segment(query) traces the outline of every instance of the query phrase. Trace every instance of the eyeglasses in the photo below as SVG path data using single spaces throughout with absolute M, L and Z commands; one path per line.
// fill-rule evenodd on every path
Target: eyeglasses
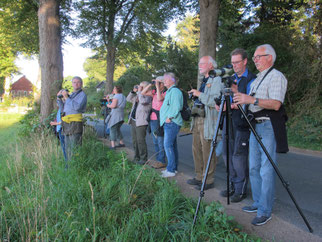
M 239 60 L 241 61 L 231 62 L 232 65 L 236 65 L 242 62 L 244 60 Z
M 256 61 L 260 60 L 260 58 L 264 56 L 268 56 L 270 54 L 264 54 L 266 55 L 261 55 L 253 56 L 252 59 L 253 61 L 258 60 Z

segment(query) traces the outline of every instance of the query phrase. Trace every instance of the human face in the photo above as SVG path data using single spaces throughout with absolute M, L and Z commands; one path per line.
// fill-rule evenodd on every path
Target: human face
M 72 82 L 73 90 L 76 91 L 80 90 L 82 87 L 82 81 L 79 81 L 81 80 L 74 78 L 76 79 L 72 79 Z
M 171 76 L 165 75 L 164 76 L 164 81 L 163 79 L 164 85 L 164 86 L 168 88 L 168 89 L 173 85 L 174 85 L 175 82 L 173 81 Z
M 240 55 L 235 55 L 231 56 L 231 63 L 233 66 L 234 71 L 239 77 L 245 72 L 247 63 L 247 59 L 242 59 L 242 56 Z
M 199 73 L 204 76 L 207 77 L 208 77 L 208 75 L 209 71 L 213 69 L 213 66 L 209 59 L 209 57 L 202 57 L 199 62 Z
M 258 71 L 262 72 L 263 71 L 269 68 L 273 65 L 273 60 L 271 55 L 267 55 L 266 52 L 265 48 L 260 48 L 256 50 L 253 57 L 253 60 Z

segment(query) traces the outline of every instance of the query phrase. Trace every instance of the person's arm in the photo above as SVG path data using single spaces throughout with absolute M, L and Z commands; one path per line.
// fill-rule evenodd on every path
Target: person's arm
M 117 107 L 118 103 L 118 99 L 114 98 L 112 99 L 112 103 L 107 105 L 107 107 L 113 109 Z
M 152 92 L 151 88 L 152 84 L 149 84 L 144 88 L 143 89 L 141 92 L 141 94 L 147 96 L 151 96 L 152 98 L 153 94 L 152 96 Z
M 160 87 L 160 83 L 157 79 L 156 82 L 156 86 L 157 100 L 159 101 L 163 101 L 165 97 L 165 95 L 161 93 Z
M 86 107 L 87 99 L 86 95 L 83 91 L 78 94 L 78 95 L 71 99 L 72 98 L 67 98 L 65 104 L 65 105 L 69 105 L 71 106 L 73 110 L 75 110 L 79 112 L 84 112 Z
M 182 110 L 183 104 L 183 98 L 182 93 L 178 88 L 174 88 L 174 90 L 171 90 L 171 98 L 170 96 L 171 104 L 170 102 L 171 108 L 168 113 L 167 116 L 166 122 L 168 123 L 172 121 L 171 120 L 172 118 L 176 118 L 179 114 L 180 116 L 180 111 Z
M 240 93 L 236 93 L 234 96 L 234 100 L 235 104 L 255 104 L 256 99 L 258 100 L 257 106 L 261 107 L 265 109 L 275 110 L 278 111 L 282 103 L 280 101 L 272 99 L 260 99 L 246 94 Z
M 152 103 L 152 98 L 151 96 L 147 96 L 143 95 L 139 90 L 138 92 L 138 97 L 139 103 L 143 105 L 147 105 L 151 103 Z

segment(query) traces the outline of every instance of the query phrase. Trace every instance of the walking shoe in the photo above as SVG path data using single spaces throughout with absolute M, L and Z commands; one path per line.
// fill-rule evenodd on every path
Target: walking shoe
M 223 197 L 227 197 L 228 195 L 228 191 L 226 190 L 224 190 L 220 192 L 220 195 Z M 229 195 L 230 197 L 234 194 L 235 190 L 234 189 L 230 189 L 232 190 L 229 190 Z
M 115 146 L 116 148 L 125 147 L 125 144 L 119 144 Z
M 241 209 L 245 212 L 252 213 L 257 212 L 257 208 L 252 206 L 246 206 Z
M 161 177 L 165 178 L 169 177 L 173 177 L 177 174 L 174 172 L 170 172 L 166 170 L 164 170 L 166 171 L 162 173 Z
M 162 174 L 166 172 L 168 170 L 166 169 L 161 171 Z M 179 173 L 177 172 L 179 171 L 175 170 L 175 174 Z
M 264 216 L 260 216 L 262 217 L 255 217 L 252 221 L 251 223 L 254 225 L 258 226 L 266 224 L 270 219 L 271 221 L 271 215 L 270 217 Z
M 204 190 L 208 190 L 209 189 L 214 188 L 214 183 L 210 183 L 212 184 L 205 184 L 204 189 Z M 201 190 L 201 188 L 202 184 L 195 186 L 196 191 L 197 190 Z
M 165 168 L 166 166 L 166 164 L 161 162 L 157 162 L 159 161 L 155 162 L 150 166 L 156 169 Z
M 201 185 L 202 181 L 198 180 L 194 178 L 193 179 L 189 179 L 187 180 L 187 184 L 192 185 Z
M 241 201 L 247 197 L 247 195 L 245 194 L 235 194 L 232 196 L 231 197 L 230 201 L 233 203 L 237 203 Z

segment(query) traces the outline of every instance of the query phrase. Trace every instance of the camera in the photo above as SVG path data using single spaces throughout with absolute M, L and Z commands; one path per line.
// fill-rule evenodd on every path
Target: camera
M 63 95 L 61 94 L 57 96 L 57 97 L 61 99 L 62 97 L 63 99 Z M 64 90 L 68 93 L 69 92 L 68 89 L 62 89 Z M 69 97 L 69 94 L 66 95 Z
M 108 101 L 107 100 L 106 98 L 102 98 L 104 99 L 100 99 L 100 106 L 106 106 Z
M 232 68 L 233 68 L 231 64 L 227 64 L 229 65 L 225 65 L 223 68 L 219 69 L 215 69 L 208 72 L 209 76 L 213 78 L 213 77 L 220 76 L 224 78 L 229 76 L 229 74 L 232 70 Z
M 193 97 L 193 93 L 190 93 L 188 97 L 189 99 L 194 101 L 198 99 L 198 97 L 194 96 Z
M 134 88 L 137 89 L 140 87 L 137 85 L 135 85 Z
M 150 83 L 153 85 L 155 85 L 156 81 L 154 80 Z

